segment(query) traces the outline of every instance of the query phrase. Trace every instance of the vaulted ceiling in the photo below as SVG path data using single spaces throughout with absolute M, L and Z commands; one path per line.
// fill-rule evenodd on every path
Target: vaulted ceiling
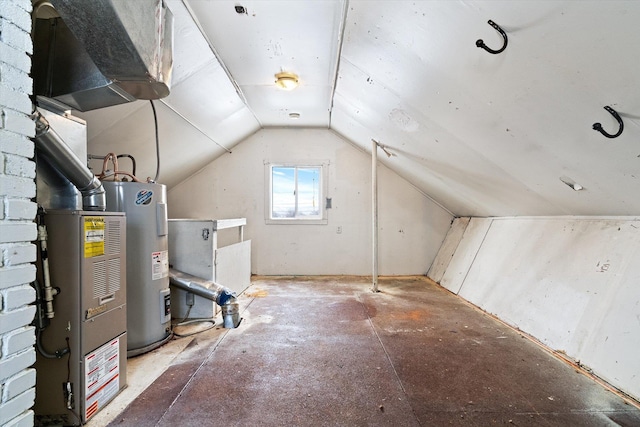
M 160 181 L 171 187 L 218 157 L 230 155 L 235 145 L 264 127 L 319 127 L 331 129 L 355 146 L 370 153 L 373 139 L 382 144 L 381 161 L 456 215 L 495 216 L 526 215 L 632 215 L 640 213 L 640 1 L 366 1 L 352 0 L 286 1 L 166 0 L 174 15 L 174 69 L 170 96 L 155 102 L 159 121 L 161 164 Z M 140 177 L 153 176 L 156 168 L 153 116 L 148 100 L 78 114 L 88 122 L 90 153 L 127 153 L 136 156 Z M 288 92 L 274 86 L 274 75 L 284 70 L 299 75 L 300 87 Z M 598 121 L 607 133 L 616 134 L 620 124 L 603 106 L 613 107 L 625 125 L 621 136 L 612 139 L 591 128 Z M 495 55 L 475 45 L 481 38 L 490 49 L 500 50 L 504 37 L 487 22 L 492 19 L 505 33 L 509 41 L 505 50 Z

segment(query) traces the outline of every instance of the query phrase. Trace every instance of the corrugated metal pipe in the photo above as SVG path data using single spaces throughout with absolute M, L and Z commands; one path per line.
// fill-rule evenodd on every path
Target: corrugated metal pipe
M 105 191 L 101 182 L 75 154 L 64 142 L 60 137 L 50 126 L 48 122 L 37 109 L 33 115 L 36 125 L 36 134 L 33 139 L 36 144 L 37 151 L 42 154 L 50 164 L 54 167 L 74 185 L 79 190 L 82 195 L 83 201 L 83 209 L 89 211 L 105 211 L 106 207 L 106 196 Z
M 223 323 L 225 328 L 235 328 L 240 324 L 238 305 L 235 292 L 219 284 L 174 269 L 170 269 L 169 274 L 170 284 L 186 291 L 213 301 L 222 308 Z

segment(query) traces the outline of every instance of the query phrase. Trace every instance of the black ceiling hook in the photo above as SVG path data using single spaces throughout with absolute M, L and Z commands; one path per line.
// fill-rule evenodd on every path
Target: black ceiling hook
M 500 53 L 506 49 L 508 41 L 507 34 L 503 31 L 501 27 L 491 20 L 489 20 L 488 23 L 490 25 L 497 31 L 501 34 L 504 40 L 503 46 L 498 50 L 494 50 L 490 48 L 486 45 L 482 39 L 478 39 L 476 42 L 476 46 L 482 48 L 488 52 L 494 54 Z
M 623 131 L 624 127 L 623 122 L 621 118 L 617 112 L 609 106 L 605 106 L 604 109 L 608 111 L 617 121 L 619 125 L 619 129 L 618 132 L 612 135 L 603 130 L 601 123 L 593 123 L 593 129 L 599 131 L 603 135 L 608 138 L 615 138 L 619 136 Z

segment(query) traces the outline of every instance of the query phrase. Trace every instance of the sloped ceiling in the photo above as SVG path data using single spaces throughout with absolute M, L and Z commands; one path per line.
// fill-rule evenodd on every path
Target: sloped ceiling
M 161 156 L 160 181 L 171 187 L 216 158 L 226 155 L 243 139 L 264 127 L 327 127 L 368 153 L 375 138 L 389 154 L 379 149 L 380 160 L 456 215 L 495 216 L 526 215 L 634 215 L 640 213 L 640 59 L 640 2 L 636 1 L 304 1 L 238 1 L 168 0 L 168 4 L 175 16 L 174 71 L 171 95 L 155 103 L 159 120 Z M 149 101 L 137 102 L 82 114 L 88 123 L 90 153 L 131 153 L 139 160 L 139 177 L 153 176 L 155 169 L 154 126 Z M 290 71 L 300 75 L 300 87 L 284 92 L 273 85 L 275 72 Z M 610 140 L 591 128 L 598 121 L 609 134 L 617 133 L 618 122 L 603 107 L 615 108 L 625 124 L 622 135 Z M 482 38 L 489 47 L 499 50 L 504 39 L 487 21 L 492 20 L 506 32 L 509 42 L 503 53 L 491 54 L 475 45 Z M 291 119 L 290 112 L 300 113 L 299 119 Z

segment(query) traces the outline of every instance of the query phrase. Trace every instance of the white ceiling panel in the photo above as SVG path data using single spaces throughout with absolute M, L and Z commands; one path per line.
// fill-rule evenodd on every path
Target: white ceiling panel
M 74 112 L 75 115 L 84 119 L 87 123 L 87 136 L 89 140 L 94 139 L 103 132 L 118 126 L 119 122 L 128 116 L 135 113 L 139 109 L 149 104 L 147 101 L 138 100 L 138 101 L 128 103 L 100 109 L 86 112 Z
M 168 0 L 175 17 L 175 43 L 172 93 L 159 105 L 162 157 L 169 160 L 160 175 L 169 185 L 181 181 L 211 159 L 224 154 L 249 135 L 264 127 L 328 127 L 368 153 L 374 137 L 394 156 L 380 155 L 381 161 L 456 215 L 633 215 L 640 212 L 640 99 L 636 77 L 640 74 L 640 0 L 589 1 L 461 1 L 325 0 L 311 1 L 263 0 L 242 1 L 216 0 Z M 139 152 L 145 175 L 155 171 L 153 124 L 148 102 L 138 102 L 82 114 L 88 124 L 91 151 Z M 274 87 L 275 74 L 283 70 L 299 74 L 300 86 L 291 92 Z M 617 122 L 603 107 L 608 105 L 617 110 L 624 121 L 624 133 L 612 140 L 591 129 L 597 121 L 610 133 L 617 132 Z M 502 46 L 502 36 L 486 22 L 491 19 L 501 26 L 508 36 L 508 46 L 497 56 L 476 47 L 479 37 L 494 50 Z M 583 189 L 576 192 L 561 180 L 578 183 Z
M 390 146 L 408 146 L 415 155 L 430 160 L 448 159 L 446 166 L 458 165 L 467 190 L 477 183 L 485 185 L 470 197 L 484 214 L 601 214 L 606 213 L 632 214 L 640 208 L 623 189 L 636 186 L 632 171 L 637 168 L 637 147 L 629 151 L 633 130 L 612 142 L 591 129 L 592 122 L 601 121 L 605 127 L 616 128 L 615 120 L 601 107 L 628 105 L 638 111 L 632 76 L 640 71 L 640 61 L 631 62 L 612 47 L 609 29 L 623 23 L 624 28 L 618 31 L 623 51 L 632 50 L 640 41 L 638 31 L 631 22 L 639 17 L 638 3 L 620 2 L 562 2 L 370 2 L 350 1 L 336 97 L 358 105 L 359 113 L 332 111 L 332 127 L 351 140 L 355 137 L 339 126 L 356 118 L 364 128 L 379 131 L 373 137 Z M 475 39 L 482 38 L 496 50 L 501 44 L 501 36 L 485 22 L 492 18 L 508 32 L 509 44 L 503 54 L 493 55 L 475 47 Z M 455 191 L 438 199 L 458 214 L 479 214 L 470 202 L 465 208 L 457 204 Z M 575 193 L 558 179 L 567 175 L 584 185 L 586 191 Z M 412 135 L 388 133 L 399 122 L 411 125 Z M 399 157 L 387 160 L 398 164 L 393 169 L 406 172 L 412 168 Z M 492 182 L 502 182 L 504 186 L 520 187 L 521 191 L 502 193 Z M 492 165 L 493 172 L 468 159 L 481 156 Z M 617 88 L 607 93 L 602 87 L 610 84 Z M 362 75 L 358 78 L 352 76 L 354 68 Z M 616 159 L 603 162 L 602 155 Z M 418 172 L 418 176 L 427 177 L 427 172 Z M 506 202 L 502 208 L 496 198 Z M 413 182 L 425 181 L 414 176 Z M 596 200 L 608 201 L 605 206 Z M 421 187 L 426 193 L 433 189 Z
M 218 62 L 214 59 L 205 66 L 182 82 L 172 87 L 170 95 L 162 101 L 168 104 L 202 128 L 211 128 L 216 126 L 218 122 L 241 109 L 246 108 L 245 104 L 237 95 L 234 88 L 227 79 L 220 77 L 225 75 Z M 256 123 L 255 118 L 249 127 L 253 127 Z
M 213 60 L 215 60 L 215 56 L 202 36 L 197 26 L 190 16 L 188 11 L 181 0 L 164 0 L 174 15 L 174 43 L 173 56 L 172 85 L 176 85 L 188 77 Z
M 164 104 L 155 102 L 158 117 L 160 141 L 160 172 L 158 182 L 171 187 L 197 171 L 216 158 L 229 152 L 212 141 L 210 137 L 189 125 Z M 156 149 L 153 116 L 148 102 L 145 107 L 139 109 L 119 122 L 118 126 L 110 128 L 89 142 L 89 153 L 104 154 L 111 152 L 118 154 L 130 154 L 137 160 L 137 178 L 144 181 L 149 177 L 154 179 L 156 172 Z M 245 139 L 251 132 L 243 124 L 249 119 L 253 119 L 252 115 L 244 108 L 218 124 L 210 132 L 216 132 L 219 136 L 218 143 L 232 149 L 235 142 Z M 125 159 L 120 161 L 121 170 L 131 171 L 129 160 Z M 94 172 L 99 173 L 102 166 L 100 161 L 91 161 Z
M 245 96 L 248 104 L 262 126 L 328 126 L 332 92 L 337 63 L 344 1 L 321 0 L 317 1 L 215 1 L 189 0 L 188 4 L 231 76 Z M 275 74 L 283 71 L 299 75 L 300 86 L 291 92 L 275 88 Z M 284 112 L 299 112 L 301 117 L 292 123 Z M 244 7 L 244 13 L 237 13 L 236 6 Z
M 453 212 L 466 215 L 483 216 L 491 215 L 492 209 L 500 208 L 507 215 L 515 215 L 519 212 L 512 206 L 514 198 L 520 199 L 519 206 L 523 205 L 533 214 L 545 214 L 558 209 L 546 201 L 531 188 L 516 179 L 485 156 L 434 123 L 431 123 L 415 111 L 396 100 L 391 110 L 380 111 L 366 107 L 367 103 L 374 104 L 384 96 L 377 92 L 366 98 L 360 97 L 364 104 L 359 106 L 349 105 L 347 100 L 338 92 L 335 97 L 332 118 L 332 129 L 351 140 L 366 151 L 370 151 L 372 138 L 383 144 L 392 157 L 388 157 L 379 151 L 380 161 L 414 184 L 424 193 L 430 196 Z
M 268 86 L 243 86 L 242 90 L 252 111 L 260 111 L 259 117 L 263 127 L 287 126 L 292 127 L 328 127 L 330 113 L 329 106 L 331 102 L 331 88 L 324 86 L 312 86 L 308 85 L 299 87 L 294 90 L 297 92 L 295 97 L 291 97 L 291 92 L 280 90 L 273 85 Z M 296 118 L 289 115 L 293 113 L 300 116 Z M 318 106 L 327 106 L 323 109 Z

